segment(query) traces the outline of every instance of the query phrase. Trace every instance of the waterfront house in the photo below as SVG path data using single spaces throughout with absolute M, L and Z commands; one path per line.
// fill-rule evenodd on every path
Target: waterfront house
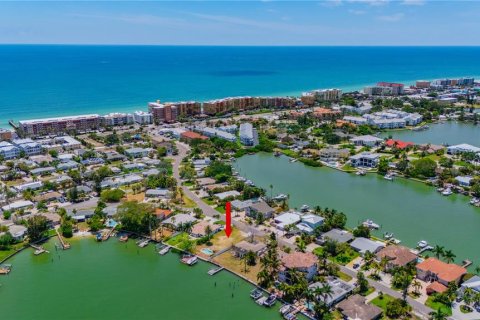
M 366 125 L 368 120 L 362 117 L 354 116 L 346 116 L 342 118 L 344 119 L 343 120 L 356 125 Z
M 233 255 L 239 258 L 243 258 L 248 252 L 253 252 L 256 256 L 260 256 L 266 251 L 267 247 L 264 243 L 257 241 L 250 242 L 245 240 L 243 240 L 233 245 L 232 250 Z
M 255 201 L 252 199 L 248 199 L 250 200 L 243 200 L 245 201 L 238 200 L 234 200 L 230 202 L 231 204 L 231 208 L 236 211 L 245 211 L 247 207 L 251 206 Z
M 253 127 L 251 123 L 241 123 L 240 128 L 239 137 L 242 144 L 248 146 L 254 146 L 258 145 L 259 141 L 258 138 L 258 134 L 257 129 Z
M 176 229 L 177 229 L 182 225 L 188 223 L 194 223 L 198 221 L 197 219 L 188 214 L 179 214 L 172 216 L 163 221 L 163 224 L 167 224 L 172 226 Z
M 401 140 L 389 139 L 385 142 L 385 146 L 386 146 L 390 148 L 394 148 L 402 150 L 409 148 L 414 146 L 414 143 L 410 142 L 405 142 Z
M 24 226 L 20 224 L 12 224 L 8 226 L 8 230 L 12 236 L 16 241 L 23 241 L 27 233 L 27 228 Z
M 370 135 L 365 135 L 361 136 L 358 136 L 351 139 L 350 140 L 354 145 L 359 146 L 365 146 L 372 147 L 380 145 L 383 141 L 383 139 Z
M 447 153 L 453 155 L 455 155 L 465 153 L 480 153 L 480 148 L 469 144 L 457 144 L 459 145 L 448 146 L 447 149 Z
M 345 159 L 350 155 L 350 149 L 346 149 L 328 148 L 324 148 L 319 151 L 319 154 L 320 160 L 327 162 L 337 161 L 337 160 L 342 158 Z
M 356 294 L 351 296 L 347 299 L 338 303 L 336 307 L 341 313 L 346 320 L 359 320 L 357 319 L 366 320 L 376 320 L 381 318 L 382 314 L 382 309 L 374 305 L 366 303 L 366 298 L 358 294 Z
M 289 211 L 275 217 L 274 219 L 274 223 L 277 229 L 281 230 L 285 230 L 285 226 L 286 227 L 290 225 L 294 225 L 300 222 L 301 220 L 301 214 L 294 212 Z
M 360 167 L 375 168 L 378 164 L 381 155 L 377 154 L 368 152 L 363 152 L 356 155 L 350 157 L 350 162 L 353 167 Z
M 325 282 L 316 282 L 308 286 L 310 289 L 314 290 L 317 288 L 322 288 L 326 285 L 330 286 L 332 292 L 328 295 L 324 296 L 319 295 L 314 298 L 319 301 L 323 301 L 328 307 L 330 307 L 338 303 L 347 297 L 354 290 L 355 286 L 335 277 L 328 277 Z
M 329 231 L 322 234 L 318 242 L 322 245 L 325 241 L 330 240 L 334 241 L 338 243 L 347 243 L 351 242 L 354 238 L 352 234 L 349 232 L 345 230 L 339 229 L 333 229 Z
M 473 177 L 469 176 L 458 176 L 454 179 L 458 182 L 459 186 L 466 187 L 470 187 L 471 183 L 473 179 Z
M 217 232 L 221 231 L 223 227 L 222 226 L 217 224 L 213 224 L 205 220 L 202 220 L 194 225 L 191 230 L 190 233 L 193 237 L 200 238 L 207 236 L 206 230 L 207 226 L 209 226 L 211 231 L 210 235 L 216 234 Z
M 409 264 L 416 262 L 418 256 L 409 249 L 403 246 L 394 245 L 390 245 L 381 249 L 376 255 L 376 260 L 380 261 L 385 258 L 389 261 L 386 266 L 387 271 L 397 267 L 403 267 Z
M 372 253 L 376 253 L 384 247 L 386 246 L 383 242 L 371 240 L 371 239 L 360 237 L 358 237 L 350 243 L 350 246 L 356 251 L 363 255 L 368 251 Z
M 292 252 L 294 253 L 284 254 L 281 258 L 282 265 L 279 274 L 279 280 L 283 282 L 290 283 L 290 270 L 298 271 L 303 273 L 307 281 L 311 281 L 317 273 L 318 261 L 317 257 L 313 253 L 309 252 L 304 253 L 302 252 Z
M 312 234 L 315 230 L 315 229 L 319 227 L 323 224 L 324 220 L 324 218 L 317 215 L 311 214 L 307 214 L 301 217 L 301 222 L 296 225 L 296 226 L 300 231 L 308 234 Z
M 275 212 L 273 208 L 268 205 L 265 201 L 261 200 L 262 201 L 255 202 L 253 203 L 249 206 L 245 208 L 245 211 L 246 215 L 255 219 L 261 214 L 262 215 L 264 219 L 268 219 L 272 217 L 274 213 Z
M 480 293 L 480 276 L 476 275 L 474 275 L 474 276 L 462 283 L 460 288 L 460 292 L 463 293 L 466 288 L 470 288 L 471 289 L 476 293 Z
M 447 287 L 450 282 L 454 282 L 458 285 L 462 278 L 468 271 L 464 268 L 455 264 L 450 264 L 439 260 L 435 258 L 429 258 L 416 265 L 417 273 L 417 277 L 422 280 L 427 281 L 436 281 Z

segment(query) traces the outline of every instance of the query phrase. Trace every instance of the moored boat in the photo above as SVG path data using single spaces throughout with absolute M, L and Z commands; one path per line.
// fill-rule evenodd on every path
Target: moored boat
M 257 288 L 253 290 L 250 293 L 250 297 L 255 300 L 257 300 L 261 297 L 263 296 L 263 291 L 260 289 Z
M 276 301 L 277 298 L 275 294 L 270 294 L 272 295 L 269 295 L 267 299 L 263 302 L 263 306 L 264 305 L 268 307 L 273 307 L 271 306 L 275 305 Z
M 122 235 L 119 239 L 120 242 L 127 242 L 128 240 L 128 236 L 126 235 Z
M 149 242 L 149 240 L 147 239 L 143 240 L 141 240 L 137 241 L 137 243 L 138 247 L 143 248 L 147 246 Z
M 364 170 L 359 170 L 355 173 L 357 174 L 355 175 L 362 176 L 366 175 L 366 171 Z
M 446 188 L 446 189 L 442 191 L 442 195 L 447 196 L 451 195 L 452 193 L 453 195 L 453 191 L 449 188 Z
M 377 224 L 372 221 L 374 220 L 368 219 L 362 223 L 362 225 L 368 228 L 373 229 L 379 229 L 380 227 L 381 226 Z
M 198 258 L 196 256 L 192 255 L 185 255 L 181 257 L 181 262 L 190 266 L 194 265 L 198 260 Z
M 428 242 L 424 240 L 422 240 L 418 242 L 417 245 L 418 248 L 422 249 L 428 246 Z

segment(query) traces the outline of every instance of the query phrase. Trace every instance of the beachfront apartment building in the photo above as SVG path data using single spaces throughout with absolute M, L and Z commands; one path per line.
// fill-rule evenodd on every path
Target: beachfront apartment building
M 383 96 L 386 95 L 398 96 L 404 93 L 404 84 L 399 83 L 383 82 L 379 82 L 374 86 L 368 86 L 364 88 L 364 93 L 370 96 L 379 95 Z
M 379 162 L 380 156 L 379 154 L 367 152 L 363 152 L 356 155 L 350 157 L 350 162 L 353 167 L 360 167 L 373 168 L 377 166 Z
M 415 86 L 416 88 L 421 89 L 426 89 L 430 88 L 431 82 L 427 80 L 417 80 Z
M 53 135 L 71 132 L 84 132 L 96 130 L 100 127 L 100 116 L 97 114 L 90 114 L 88 115 L 71 116 L 63 117 L 49 118 L 19 121 L 19 129 L 25 136 L 38 136 Z
M 152 123 L 153 122 L 153 118 L 151 113 L 149 112 L 139 111 L 135 111 L 133 115 L 134 119 L 134 122 L 141 125 L 147 125 Z
M 150 102 L 148 105 L 149 111 L 152 115 L 153 121 L 155 124 L 176 122 L 178 115 L 178 110 L 177 106 L 169 104 L 162 104 L 159 100 L 156 102 Z
M 133 124 L 134 120 L 134 118 L 132 114 L 126 113 L 109 113 L 109 114 L 102 116 L 101 117 L 101 125 L 109 127 L 112 126 L 117 126 Z
M 456 86 L 473 86 L 475 83 L 475 79 L 472 77 L 465 77 L 467 78 L 449 79 L 437 79 L 432 81 L 431 83 L 431 87 L 434 88 L 442 88 Z
M 340 100 L 342 96 L 342 90 L 332 88 L 334 89 L 320 89 L 302 93 L 301 97 L 301 101 L 304 105 L 308 105 L 310 106 L 314 104 L 315 102 L 336 101 Z
M 203 114 L 209 115 L 224 114 L 230 112 L 247 110 L 259 108 L 284 108 L 293 107 L 296 101 L 294 98 L 286 97 L 229 97 L 227 98 L 210 100 L 203 103 Z
M 255 146 L 259 144 L 258 135 L 258 133 L 251 123 L 242 123 L 240 126 L 240 130 L 239 135 L 241 143 L 247 146 Z

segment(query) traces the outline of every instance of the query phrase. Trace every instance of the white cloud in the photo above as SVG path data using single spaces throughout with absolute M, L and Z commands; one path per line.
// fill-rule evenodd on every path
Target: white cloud
M 416 6 L 420 6 L 425 4 L 425 0 L 403 0 L 401 4 L 404 5 Z
M 357 10 L 351 9 L 348 11 L 350 14 L 357 15 L 362 15 L 367 13 L 366 11 L 362 10 Z
M 322 1 L 320 4 L 325 7 L 337 7 L 343 5 L 343 1 L 341 0 L 324 0 L 326 1 Z
M 381 6 L 385 5 L 389 3 L 389 0 L 348 0 L 348 2 L 353 3 L 361 3 L 366 4 L 372 6 Z
M 404 17 L 405 16 L 404 13 L 395 13 L 397 14 L 387 15 L 379 16 L 378 19 L 383 21 L 390 22 L 396 22 L 402 20 Z

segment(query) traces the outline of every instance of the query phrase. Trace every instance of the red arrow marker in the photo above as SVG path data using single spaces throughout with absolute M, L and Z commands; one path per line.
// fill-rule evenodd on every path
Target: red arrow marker
M 225 206 L 226 212 L 226 219 L 225 232 L 227 237 L 231 237 L 230 236 L 232 232 L 231 221 L 231 206 L 230 202 L 227 202 Z

